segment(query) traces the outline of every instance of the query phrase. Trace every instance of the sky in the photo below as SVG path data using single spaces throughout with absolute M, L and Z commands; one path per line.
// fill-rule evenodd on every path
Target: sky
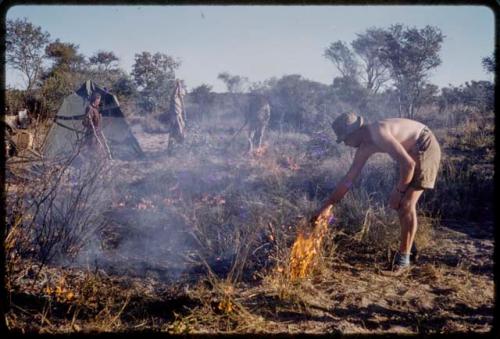
M 340 40 L 350 43 L 360 33 L 371 27 L 386 28 L 396 23 L 422 28 L 427 25 L 437 26 L 445 36 L 440 55 L 443 63 L 431 73 L 430 81 L 438 86 L 459 85 L 471 80 L 494 80 L 484 70 L 481 64 L 482 58 L 491 55 L 494 50 L 494 13 L 486 6 L 336 6 L 329 5 L 311 6 L 264 6 L 260 5 L 248 6 L 237 5 L 231 6 L 140 6 L 134 5 L 112 6 L 96 6 L 29 5 L 12 7 L 8 10 L 6 19 L 24 18 L 51 34 L 51 38 L 79 45 L 79 52 L 88 57 L 100 50 L 112 51 L 120 58 L 119 66 L 130 74 L 135 54 L 143 51 L 164 53 L 181 61 L 181 65 L 176 72 L 177 77 L 183 79 L 189 90 L 203 84 L 211 85 L 216 92 L 226 91 L 223 82 L 217 79 L 217 75 L 222 72 L 243 76 L 254 82 L 291 74 L 299 74 L 307 79 L 328 84 L 339 74 L 332 63 L 323 56 L 325 49 L 334 41 Z M 6 76 L 7 86 L 22 88 L 24 83 L 19 73 L 7 67 Z

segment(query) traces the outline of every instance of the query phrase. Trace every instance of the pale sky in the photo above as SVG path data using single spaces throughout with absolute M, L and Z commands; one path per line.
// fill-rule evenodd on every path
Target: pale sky
M 225 91 L 225 86 L 216 76 L 222 72 L 248 77 L 250 81 L 260 81 L 289 74 L 299 74 L 308 79 L 330 85 L 334 77 L 339 75 L 333 64 L 323 56 L 324 51 L 333 41 L 342 40 L 349 43 L 369 27 L 386 27 L 396 23 L 422 28 L 426 25 L 438 26 L 446 37 L 441 50 L 442 65 L 435 70 L 430 78 L 431 82 L 441 87 L 449 84 L 458 85 L 471 80 L 492 80 L 492 76 L 485 73 L 481 63 L 481 58 L 491 55 L 494 50 L 494 14 L 489 8 L 481 6 L 336 6 L 329 5 L 313 6 L 244 6 L 240 5 L 228 6 L 142 6 L 134 5 L 112 6 L 87 6 L 32 5 L 11 7 L 7 13 L 7 19 L 25 18 L 50 33 L 51 38 L 79 45 L 79 51 L 87 57 L 100 50 L 113 51 L 120 59 L 120 67 L 130 74 L 135 54 L 143 51 L 165 53 L 183 62 L 176 74 L 191 89 L 204 83 L 212 85 L 216 92 Z M 19 74 L 7 68 L 6 79 L 7 85 L 19 87 L 23 84 Z

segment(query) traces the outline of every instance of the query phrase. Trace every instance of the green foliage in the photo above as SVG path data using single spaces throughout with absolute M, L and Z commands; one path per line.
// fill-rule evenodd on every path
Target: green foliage
M 117 62 L 120 59 L 111 51 L 104 51 L 100 50 L 90 57 L 89 60 L 90 65 L 97 67 L 97 70 L 101 72 L 104 71 L 117 70 Z
M 119 97 L 124 97 L 131 98 L 136 96 L 137 94 L 137 89 L 134 82 L 132 78 L 126 74 L 122 73 L 118 78 L 112 85 L 111 88 L 111 92 L 118 96 Z
M 25 19 L 7 20 L 6 25 L 6 34 L 5 38 L 6 48 L 6 60 L 8 65 L 21 72 L 27 78 L 27 86 L 26 90 L 30 92 L 38 79 L 42 71 L 43 53 L 45 47 L 49 41 L 50 34 L 42 31 L 41 27 L 33 25 Z
M 45 80 L 40 90 L 40 94 L 43 105 L 46 109 L 44 118 L 50 118 L 54 116 L 57 112 L 65 96 L 69 95 L 75 88 L 73 79 L 71 75 L 67 73 L 63 72 L 57 72 Z
M 15 114 L 20 110 L 22 109 L 25 104 L 25 92 L 20 90 L 14 89 L 6 89 L 5 92 L 5 113 Z
M 135 61 L 131 74 L 138 88 L 139 97 L 138 104 L 144 113 L 151 113 L 158 110 L 166 109 L 171 90 L 174 86 L 175 74 L 175 70 L 180 66 L 180 62 L 176 60 L 172 57 L 158 52 L 154 54 L 147 52 L 143 52 L 135 55 Z
M 444 37 L 439 28 L 430 26 L 427 26 L 422 29 L 405 27 L 399 23 L 391 26 L 386 32 L 384 45 L 380 52 L 381 59 L 388 67 L 399 95 L 400 109 L 400 114 L 413 119 L 415 111 L 418 106 L 422 89 L 426 84 L 427 77 L 430 71 L 441 64 L 441 60 L 439 54 Z
M 202 118 L 200 117 L 206 114 L 210 111 L 215 99 L 214 93 L 212 91 L 212 86 L 205 84 L 203 84 L 193 89 L 189 94 L 188 97 L 192 102 L 195 106 L 190 109 L 190 116 L 196 119 Z
M 89 77 L 85 63 L 85 57 L 78 52 L 78 45 L 62 42 L 58 38 L 56 41 L 49 44 L 46 48 L 45 52 L 48 59 L 52 61 L 52 65 L 42 76 L 43 83 L 39 92 L 42 103 L 46 110 L 42 113 L 44 118 L 50 118 L 56 113 L 65 97 L 73 91 L 84 81 Z
M 359 66 L 353 54 L 347 45 L 343 42 L 339 40 L 333 43 L 325 50 L 324 55 L 326 58 L 333 62 L 337 69 L 344 78 L 349 78 L 356 79 L 358 75 L 358 68 Z
M 244 89 L 248 82 L 248 78 L 236 75 L 232 75 L 227 72 L 223 72 L 219 74 L 217 78 L 222 81 L 223 81 L 227 88 L 228 92 L 233 93 L 240 93 L 244 91 Z
M 76 72 L 81 71 L 85 63 L 85 57 L 81 54 L 78 53 L 79 46 L 72 43 L 65 43 L 57 39 L 56 41 L 51 43 L 46 47 L 45 52 L 47 57 L 53 61 L 53 64 L 45 76 L 46 79 L 57 72 Z
M 369 93 L 367 89 L 360 84 L 356 79 L 347 77 L 339 77 L 334 79 L 332 89 L 336 95 L 338 99 L 350 105 L 354 109 L 360 113 L 364 115 L 367 108 L 367 102 Z
M 319 83 L 304 79 L 299 75 L 287 75 L 278 80 L 273 88 L 269 92 L 271 99 L 271 117 L 270 124 L 272 128 L 283 130 L 295 130 L 299 131 L 314 130 L 322 127 L 321 125 L 327 121 L 326 104 L 328 93 L 329 95 L 328 87 Z
M 384 42 L 385 37 L 384 30 L 379 28 L 369 28 L 364 33 L 358 34 L 356 39 L 351 44 L 353 49 L 362 61 L 364 72 L 360 73 L 366 88 L 370 93 L 375 94 L 389 79 L 388 69 L 380 57 L 380 49 Z
M 466 121 L 472 114 L 476 112 L 483 115 L 494 110 L 494 84 L 487 81 L 471 81 L 459 86 L 451 86 L 443 88 L 442 87 L 441 94 L 438 98 L 439 112 L 447 114 L 450 125 L 457 125 Z
M 496 62 L 495 56 L 493 53 L 492 55 L 488 57 L 484 57 L 482 60 L 482 64 L 484 69 L 489 73 L 493 73 L 495 72 Z

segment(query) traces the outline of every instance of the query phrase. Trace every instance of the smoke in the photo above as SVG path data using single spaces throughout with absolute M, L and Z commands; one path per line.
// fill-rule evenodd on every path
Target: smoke
M 148 133 L 140 129 L 134 129 L 136 136 L 146 152 L 146 158 L 124 161 L 116 159 L 106 162 L 106 166 L 91 184 L 95 188 L 87 206 L 92 208 L 94 217 L 92 222 L 105 224 L 94 231 L 90 232 L 77 258 L 67 258 L 66 263 L 78 266 L 103 269 L 110 273 L 156 278 L 168 281 L 193 278 L 209 269 L 217 273 L 240 275 L 259 267 L 272 246 L 265 245 L 271 228 L 280 242 L 292 242 L 297 219 L 313 212 L 333 187 L 339 167 L 323 161 L 338 153 L 336 144 L 329 143 L 327 134 L 323 133 L 313 136 L 299 133 L 267 131 L 264 136 L 265 152 L 260 155 L 247 154 L 248 145 L 246 130 L 232 140 L 233 130 L 243 122 L 233 119 L 205 119 L 201 122 L 191 122 L 185 143 L 175 145 L 173 154 L 167 154 L 161 135 Z M 82 177 L 92 169 L 97 169 L 85 157 L 73 163 L 75 174 L 72 183 L 75 191 L 83 184 Z

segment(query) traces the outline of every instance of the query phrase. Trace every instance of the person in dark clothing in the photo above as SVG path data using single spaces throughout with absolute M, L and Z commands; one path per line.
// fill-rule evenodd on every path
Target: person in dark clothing
M 84 144 L 88 150 L 94 153 L 103 152 L 111 159 L 110 151 L 104 136 L 102 132 L 102 127 L 101 125 L 102 117 L 99 111 L 99 106 L 101 98 L 101 94 L 94 92 L 91 96 L 90 101 L 85 110 L 85 116 L 82 122 L 85 128 L 85 137 Z

